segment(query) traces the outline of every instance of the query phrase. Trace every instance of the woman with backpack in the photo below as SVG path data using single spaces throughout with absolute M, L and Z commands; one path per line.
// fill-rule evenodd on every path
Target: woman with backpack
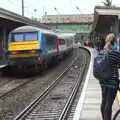
M 100 80 L 102 81 L 98 80 L 100 81 L 100 85 L 102 90 L 102 96 L 101 111 L 103 120 L 111 120 L 112 114 L 112 106 L 116 96 L 118 88 L 119 88 L 119 76 L 118 69 L 120 62 L 120 53 L 116 50 L 114 49 L 114 45 L 116 41 L 114 34 L 110 34 L 106 37 L 106 41 L 105 41 L 106 43 L 104 47 L 104 50 L 107 51 L 108 55 L 109 66 L 110 70 L 109 68 L 110 74 L 110 78 L 106 80 Z

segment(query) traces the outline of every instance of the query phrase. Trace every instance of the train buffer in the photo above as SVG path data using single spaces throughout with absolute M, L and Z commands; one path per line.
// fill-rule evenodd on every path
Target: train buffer
M 91 52 L 91 59 L 89 67 L 86 78 L 86 80 L 83 87 L 82 93 L 79 99 L 79 101 L 76 108 L 73 120 L 102 120 L 101 111 L 100 113 L 101 97 L 101 89 L 98 81 L 94 78 L 92 70 L 93 66 L 93 62 L 94 58 L 97 54 L 97 51 L 95 49 L 91 48 L 87 48 L 89 47 L 86 48 Z M 113 105 L 112 112 L 113 110 L 112 115 L 112 116 L 116 113 L 119 108 L 120 110 L 120 93 L 118 92 L 115 100 Z M 120 120 L 120 118 L 118 119 Z

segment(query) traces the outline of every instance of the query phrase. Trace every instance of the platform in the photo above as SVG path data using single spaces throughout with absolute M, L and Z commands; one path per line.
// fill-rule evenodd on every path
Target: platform
M 91 59 L 90 64 L 86 78 L 86 80 L 83 87 L 82 93 L 80 98 L 74 115 L 74 119 L 72 120 L 102 120 L 101 112 L 100 112 L 101 96 L 101 90 L 98 80 L 95 79 L 92 72 L 93 71 L 92 66 L 93 68 L 93 60 L 96 55 L 97 55 L 97 51 L 95 49 L 91 48 L 87 48 L 91 53 Z M 119 108 L 119 103 L 117 97 L 119 97 L 119 92 L 118 95 L 116 98 L 114 102 L 113 109 L 113 114 L 115 114 L 115 113 Z
M 8 65 L 8 60 L 4 59 L 6 60 L 0 60 L 0 68 L 2 68 Z

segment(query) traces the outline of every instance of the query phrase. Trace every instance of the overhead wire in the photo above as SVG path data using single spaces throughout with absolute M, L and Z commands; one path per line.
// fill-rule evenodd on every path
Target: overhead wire
M 21 6 L 19 6 L 10 0 L 8 0 L 9 2 L 18 7 L 21 8 Z
M 29 3 L 29 5 L 33 7 L 34 8 L 36 8 L 36 7 Z M 37 12 L 38 11 L 42 11 L 41 10 L 37 8 Z
M 43 10 L 41 10 L 35 7 L 35 6 L 29 3 L 29 5 L 33 8 L 35 8 L 37 9 L 36 10 L 41 12 L 42 11 L 43 12 L 42 15 L 44 16 L 44 7 L 43 5 Z M 34 9 L 34 10 L 35 10 L 35 9 Z
M 8 0 L 9 2 L 17 7 L 22 8 L 22 6 L 20 6 L 14 3 L 13 1 L 9 0 Z M 25 11 L 31 13 L 32 15 L 41 16 L 37 14 L 29 11 L 24 8 Z
M 75 8 L 76 7 L 78 11 L 79 9 L 79 11 L 86 20 L 88 20 L 84 14 L 82 12 L 78 6 L 76 4 Z M 72 1 L 70 0 L 69 0 L 72 5 L 73 5 Z

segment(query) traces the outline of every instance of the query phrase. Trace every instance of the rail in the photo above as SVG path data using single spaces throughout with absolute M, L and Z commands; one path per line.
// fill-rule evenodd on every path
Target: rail
M 72 102 L 76 95 L 77 91 L 78 90 L 80 85 L 82 81 L 82 77 L 83 78 L 86 66 L 86 58 L 84 54 L 82 53 L 84 57 L 84 61 L 81 72 L 78 78 L 76 85 L 75 85 L 73 90 L 64 108 L 58 120 L 63 120 L 65 117 L 69 109 Z
M 79 55 L 75 58 L 76 59 L 72 61 L 72 62 L 64 72 L 50 85 L 44 92 L 40 95 L 27 107 L 13 120 L 18 120 L 24 118 L 26 115 L 27 117 L 27 113 L 28 115 L 36 105 L 49 93 L 60 80 L 66 75 L 71 68 L 73 64 L 77 59 L 79 56 Z

